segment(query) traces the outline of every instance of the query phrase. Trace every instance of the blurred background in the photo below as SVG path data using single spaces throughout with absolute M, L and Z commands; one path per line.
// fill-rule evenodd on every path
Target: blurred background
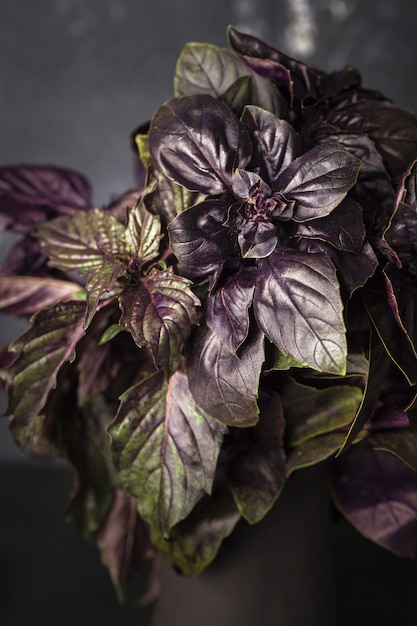
M 349 64 L 360 68 L 366 86 L 379 89 L 401 105 L 417 111 L 417 45 L 416 41 L 417 3 L 407 0 L 152 0 L 0 0 L 0 165 L 29 163 L 68 166 L 85 174 L 92 182 L 97 207 L 133 185 L 134 163 L 129 134 L 149 118 L 157 106 L 172 95 L 172 81 L 177 57 L 187 41 L 209 42 L 226 47 L 226 26 L 230 24 L 259 36 L 285 52 L 328 71 Z M 160 602 L 144 609 L 136 608 L 141 580 L 123 607 L 119 605 L 95 548 L 84 543 L 73 528 L 64 522 L 67 496 L 71 486 L 71 470 L 63 463 L 41 463 L 16 451 L 4 419 L 0 421 L 0 625 L 5 626 L 121 626 L 125 625 L 182 626 L 247 626 L 372 626 L 415 625 L 417 612 L 417 569 L 415 563 L 401 561 L 367 542 L 332 514 L 321 469 L 309 470 L 291 480 L 273 513 L 256 528 L 241 527 L 225 546 L 218 563 L 197 581 L 185 581 L 165 567 Z M 0 314 L 0 343 L 11 341 L 21 332 L 20 324 Z M 3 257 L 12 240 L 8 234 L 1 233 L 0 252 Z

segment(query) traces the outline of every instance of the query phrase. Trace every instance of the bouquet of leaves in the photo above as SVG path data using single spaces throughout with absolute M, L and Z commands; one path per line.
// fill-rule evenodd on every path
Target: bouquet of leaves
M 85 535 L 97 541 L 116 585 L 122 592 L 133 569 L 162 553 L 179 571 L 195 577 L 208 565 L 241 518 L 252 524 L 266 516 L 294 471 L 318 463 L 327 463 L 333 502 L 361 533 L 400 555 L 414 559 L 417 546 L 417 437 L 416 432 L 417 330 L 417 118 L 378 92 L 363 88 L 358 71 L 351 67 L 330 74 L 318 71 L 231 27 L 228 31 L 230 50 L 194 42 L 186 45 L 178 61 L 174 80 L 175 96 L 160 107 L 151 120 L 134 134 L 140 174 L 136 187 L 107 206 L 94 209 L 89 182 L 79 173 L 58 167 L 18 166 L 0 168 L 0 224 L 22 234 L 0 267 L 0 304 L 2 311 L 31 320 L 25 333 L 1 352 L 2 376 L 7 387 L 13 436 L 23 450 L 29 445 L 39 454 L 64 456 L 74 468 L 74 486 L 68 513 Z

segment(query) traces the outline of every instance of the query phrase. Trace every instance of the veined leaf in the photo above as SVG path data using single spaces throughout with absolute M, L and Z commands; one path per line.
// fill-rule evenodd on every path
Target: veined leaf
M 417 547 L 417 472 L 404 463 L 394 455 L 384 451 L 375 450 L 369 440 L 365 440 L 350 448 L 344 455 L 333 461 L 331 471 L 332 494 L 336 505 L 348 520 L 365 536 L 395 553 L 414 560 Z
M 252 140 L 257 161 L 262 167 L 260 173 L 263 178 L 271 184 L 277 179 L 281 171 L 287 168 L 298 155 L 300 150 L 300 138 L 292 126 L 284 120 L 280 119 L 268 111 L 255 106 L 247 106 L 243 112 L 242 121 L 249 130 Z
M 294 160 L 279 176 L 275 184 L 276 188 L 287 199 L 295 203 L 293 220 L 301 222 L 326 216 L 343 200 L 347 193 L 356 182 L 360 166 L 360 161 L 339 144 L 323 144 L 316 146 Z
M 106 211 L 98 209 L 91 209 L 90 211 L 77 213 L 72 216 L 66 216 L 57 218 L 39 228 L 37 234 L 43 251 L 49 258 L 50 265 L 65 271 L 72 271 L 77 270 L 83 273 L 93 271 L 101 267 L 106 258 L 125 254 L 124 234 L 125 228 L 116 218 Z
M 195 95 L 186 97 L 171 99 L 158 109 L 152 121 L 149 133 L 149 141 L 151 154 L 158 168 L 166 175 L 190 190 L 215 195 L 229 191 L 232 186 L 232 177 L 236 168 L 244 168 L 251 158 L 252 146 L 248 132 L 244 126 L 224 103 L 208 95 Z
M 258 420 L 258 410 L 257 402 L 259 379 L 264 358 L 264 336 L 258 329 L 250 335 L 240 349 L 238 355 L 234 355 L 215 332 L 206 326 L 197 330 L 192 346 L 192 350 L 187 360 L 187 373 L 191 392 L 199 406 L 208 414 L 226 424 L 232 426 L 253 426 Z
M 198 323 L 196 308 L 200 303 L 198 299 L 190 289 L 191 282 L 185 278 L 175 275 L 172 268 L 164 270 L 153 269 L 137 284 L 126 287 L 119 296 L 119 300 L 122 313 L 120 321 L 131 333 L 135 342 L 141 347 L 150 348 L 156 367 L 160 366 L 169 373 L 174 372 L 178 365 L 184 343 L 190 332 L 192 325 Z
M 242 517 L 252 524 L 259 522 L 271 508 L 283 489 L 286 475 L 285 454 L 283 447 L 284 418 L 281 401 L 277 393 L 269 395 L 265 394 L 260 397 L 260 418 L 257 424 L 251 428 L 243 429 L 233 429 L 230 433 L 226 444 L 230 457 L 228 476 L 232 492 Z
M 246 338 L 249 331 L 249 315 L 248 310 L 252 303 L 255 280 L 255 268 L 245 267 L 234 277 L 221 286 L 207 298 L 206 323 L 222 340 L 232 353 L 235 353 Z
M 160 552 L 166 556 L 169 562 L 185 575 L 192 577 L 198 576 L 215 558 L 222 542 L 232 531 L 241 517 L 229 487 L 223 464 L 219 462 L 211 494 L 202 497 L 188 516 L 171 530 L 170 536 L 166 538 L 151 528 L 151 539 L 153 544 Z
M 13 276 L 0 276 L 0 309 L 5 312 L 13 315 L 24 316 L 30 316 L 39 310 L 48 308 L 60 301 L 76 300 L 81 299 L 82 288 L 76 283 L 45 277 L 41 277 L 13 275 Z
M 39 165 L 32 166 L 17 166 L 0 168 L 0 225 L 5 228 L 10 228 L 19 232 L 27 232 L 32 229 L 34 225 L 64 214 L 71 214 L 75 211 L 89 209 L 92 205 L 90 184 L 84 176 L 69 169 Z
M 131 254 L 134 258 L 135 263 L 140 267 L 154 259 L 159 253 L 159 246 L 161 238 L 160 218 L 147 210 L 143 202 L 139 201 L 129 212 L 128 222 L 125 234 L 125 240 Z
M 96 269 L 89 279 L 86 285 L 87 297 L 87 305 L 85 325 L 85 329 L 87 329 L 97 309 L 100 298 L 106 293 L 110 292 L 115 286 L 118 279 L 126 273 L 126 266 L 115 258 L 114 260 L 110 258 L 100 267 Z
M 129 390 L 122 396 L 120 408 L 115 420 L 110 427 L 115 464 L 119 472 L 122 485 L 126 492 L 136 498 L 140 515 L 157 531 L 166 534 L 176 524 L 187 516 L 204 493 L 210 493 L 225 427 L 201 412 L 190 393 L 186 375 L 176 371 L 167 384 L 160 370 Z
M 254 296 L 254 312 L 258 325 L 269 339 L 284 353 L 305 365 L 321 371 L 343 375 L 346 370 L 347 349 L 343 316 L 343 307 L 333 264 L 325 254 L 304 254 L 291 249 L 280 249 L 267 258 L 259 261 L 258 278 Z
M 209 44 L 192 42 L 185 45 L 178 60 L 174 80 L 175 96 L 188 96 L 198 94 L 208 94 L 216 98 L 222 99 L 229 92 L 232 87 L 246 78 L 248 83 L 250 82 L 250 91 L 246 93 L 245 104 L 255 104 L 282 117 L 287 111 L 285 100 L 275 87 L 271 81 L 257 73 L 245 62 L 241 56 L 228 49 Z
M 74 358 L 74 351 L 78 342 L 84 334 L 83 325 L 85 314 L 85 303 L 73 302 L 56 305 L 52 308 L 37 313 L 33 320 L 33 326 L 11 345 L 10 349 L 18 353 L 18 357 L 4 373 L 4 377 L 9 385 L 9 402 L 7 413 L 12 415 L 11 426 L 16 440 L 23 450 L 29 442 L 32 424 L 44 407 L 50 391 L 55 387 L 58 372 L 64 364 Z

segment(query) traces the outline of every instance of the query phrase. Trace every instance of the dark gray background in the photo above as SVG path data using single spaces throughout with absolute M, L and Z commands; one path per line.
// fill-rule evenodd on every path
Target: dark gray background
M 133 184 L 133 157 L 128 134 L 149 117 L 157 106 L 172 95 L 172 78 L 177 57 L 186 41 L 206 41 L 226 46 L 226 28 L 229 23 L 258 35 L 285 51 L 329 71 L 350 63 L 361 68 L 366 86 L 380 89 L 402 105 L 417 111 L 417 48 L 416 41 L 417 3 L 405 0 L 77 0 L 0 0 L 0 164 L 41 163 L 69 166 L 86 174 L 92 182 L 98 207 Z M 154 616 L 154 626 L 204 626 L 215 623 L 224 626 L 327 626 L 414 626 L 417 618 L 417 570 L 414 563 L 401 561 L 367 542 L 344 523 L 334 521 L 320 469 L 297 476 L 287 488 L 274 513 L 256 529 L 242 528 L 226 546 L 220 562 L 197 582 L 183 581 L 166 569 L 164 591 Z M 71 478 L 65 464 L 44 465 L 20 455 L 11 442 L 4 419 L 0 433 L 0 623 L 4 626 L 73 626 L 149 625 L 152 609 L 135 611 L 133 598 L 125 608 L 119 607 L 94 547 L 86 545 L 63 520 Z M 0 315 L 0 342 L 14 338 L 21 326 Z M 0 242 L 2 255 L 10 242 L 10 236 L 2 235 Z

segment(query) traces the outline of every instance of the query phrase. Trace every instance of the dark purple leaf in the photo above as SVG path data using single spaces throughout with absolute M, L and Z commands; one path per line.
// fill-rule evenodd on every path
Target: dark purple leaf
M 12 246 L 7 255 L 0 265 L 0 276 L 20 275 L 29 276 L 50 277 L 51 273 L 50 268 L 46 266 L 47 261 L 47 257 L 41 253 L 39 241 L 33 237 L 26 235 Z
M 217 460 L 225 428 L 220 422 L 213 420 L 201 412 L 189 391 L 187 377 L 180 372 L 176 372 L 167 383 L 162 372 L 158 371 L 124 393 L 116 418 L 109 429 L 111 435 L 114 460 L 122 485 L 126 493 L 135 497 L 140 515 L 158 532 L 165 534 L 181 520 L 187 517 L 203 494 L 211 492 Z
M 352 524 L 366 537 L 386 548 L 406 558 L 415 558 L 417 545 L 417 473 L 392 454 L 374 449 L 369 441 L 365 440 L 349 449 L 348 452 L 332 463 L 330 475 L 333 495 L 336 505 Z
M 343 308 L 334 266 L 325 254 L 305 254 L 295 250 L 281 248 L 265 259 L 259 261 L 258 277 L 254 297 L 254 312 L 258 325 L 269 339 L 285 354 L 295 359 L 300 363 L 317 370 L 339 374 L 345 374 L 347 352 L 343 314 Z
M 388 101 L 364 101 L 351 105 L 350 110 L 363 116 L 368 121 L 378 124 L 378 128 L 370 132 L 370 137 L 375 143 L 382 156 L 387 169 L 394 183 L 399 182 L 404 172 L 417 157 L 417 118 L 412 112 Z
M 187 362 L 187 373 L 191 392 L 197 403 L 203 411 L 222 422 L 231 426 L 252 426 L 258 421 L 258 409 L 257 402 L 259 379 L 264 358 L 264 337 L 260 331 L 252 332 L 240 348 L 237 356 L 232 353 L 219 336 L 208 327 L 200 327 L 196 333 Z
M 258 107 L 248 105 L 245 109 L 242 120 L 250 133 L 254 147 L 254 162 L 260 169 L 260 176 L 273 185 L 273 184 L 282 170 L 285 170 L 298 155 L 300 151 L 300 139 L 294 129 L 290 124 L 267 111 Z
M 240 32 L 235 27 L 228 27 L 228 34 L 229 40 L 233 49 L 248 58 L 247 61 L 255 70 L 274 79 L 279 86 L 284 86 L 289 87 L 294 94 L 296 101 L 300 105 L 305 96 L 310 96 L 316 98 L 319 94 L 321 79 L 320 73 L 311 67 L 284 54 L 275 49 L 254 36 Z M 285 74 L 285 70 L 290 70 L 290 85 L 288 85 Z M 271 69 L 269 75 L 266 71 L 265 65 L 279 66 Z M 265 60 L 264 64 L 259 60 Z
M 0 308 L 3 312 L 18 316 L 30 316 L 42 309 L 46 309 L 60 301 L 78 300 L 82 299 L 82 288 L 76 283 L 45 277 L 21 276 L 0 276 Z
M 260 418 L 257 424 L 251 428 L 235 429 L 229 433 L 227 441 L 230 457 L 228 475 L 230 486 L 241 515 L 251 524 L 259 522 L 269 511 L 280 494 L 285 482 L 286 469 L 282 438 L 284 429 L 284 421 L 281 403 L 278 394 L 264 395 L 260 399 Z
M 190 281 L 174 274 L 173 269 L 160 270 L 154 268 L 137 284 L 133 284 L 126 287 L 119 296 L 119 300 L 122 313 L 119 323 L 127 328 L 138 346 L 148 348 L 151 352 L 156 367 L 161 367 L 169 373 L 175 372 L 181 356 L 182 347 L 191 330 L 191 326 L 198 322 L 196 308 L 199 304 L 199 300 L 190 289 Z
M 374 273 L 378 266 L 378 260 L 370 244 L 366 240 L 360 253 L 355 253 L 336 249 L 332 246 L 320 240 L 305 239 L 300 241 L 297 245 L 299 249 L 310 254 L 319 253 L 324 253 L 329 257 L 337 269 L 340 283 L 346 290 L 348 296 L 351 296 L 355 290 L 365 285 L 368 280 Z
M 400 201 L 384 234 L 384 238 L 389 245 L 398 256 L 399 260 L 408 268 L 415 272 L 417 249 L 417 214 L 416 209 Z
M 264 258 L 270 255 L 275 249 L 278 243 L 277 230 L 276 226 L 272 222 L 251 220 L 244 222 L 238 236 L 238 241 L 243 258 Z
M 26 232 L 36 224 L 43 222 L 63 214 L 70 214 L 75 210 L 86 210 L 92 206 L 91 189 L 89 183 L 85 177 L 78 173 L 68 169 L 45 166 L 28 166 L 4 167 L 0 168 L 0 226 L 22 232 Z
M 293 219 L 298 222 L 322 217 L 329 214 L 344 198 L 347 193 L 356 182 L 360 166 L 360 161 L 349 153 L 343 146 L 335 144 L 323 144 L 313 148 L 293 161 L 290 166 L 283 171 L 276 181 L 275 187 L 286 199 L 295 203 Z
M 44 407 L 50 391 L 55 387 L 58 374 L 63 365 L 74 358 L 74 349 L 84 333 L 83 324 L 85 313 L 85 303 L 69 302 L 41 311 L 34 317 L 32 327 L 11 345 L 10 349 L 20 355 L 5 372 L 4 376 L 9 388 L 9 402 L 7 413 L 12 416 L 11 425 L 15 439 L 23 450 L 29 442 L 32 435 L 32 427 L 35 423 L 37 417 Z
M 399 326 L 406 336 L 417 358 L 417 287 L 415 277 L 398 268 L 392 264 L 387 264 L 384 270 L 384 275 L 387 288 L 388 300 L 397 322 Z
M 252 302 L 256 272 L 255 268 L 249 267 L 245 267 L 234 277 L 229 279 L 207 298 L 206 305 L 206 313 L 205 317 L 207 325 L 217 334 L 232 353 L 235 353 L 246 338 L 249 330 L 249 319 L 248 310 Z
M 208 95 L 196 95 L 170 100 L 158 109 L 152 121 L 149 133 L 149 142 L 151 154 L 158 167 L 163 173 L 188 189 L 212 195 L 224 193 L 231 189 L 232 176 L 236 168 L 244 169 L 250 160 L 252 152 L 252 146 L 248 132 L 244 126 L 224 103 Z
M 229 203 L 223 200 L 207 200 L 179 214 L 170 224 L 168 229 L 172 250 L 179 260 L 186 265 L 199 267 L 203 265 L 215 264 L 224 262 L 238 250 L 236 232 L 224 225 L 227 220 Z
M 353 252 L 357 254 L 361 251 L 363 244 L 365 233 L 361 207 L 355 201 L 350 198 L 345 198 L 331 213 L 330 215 L 320 218 L 298 223 L 294 221 L 290 226 L 290 232 L 291 236 L 313 239 L 318 239 L 329 243 L 337 249 Z
M 361 166 L 358 177 L 358 181 L 351 191 L 351 195 L 362 207 L 364 214 L 364 219 L 367 224 L 368 232 L 374 236 L 380 236 L 385 229 L 393 209 L 394 197 L 394 189 L 381 156 L 372 140 L 366 133 L 368 129 L 364 128 L 360 132 L 352 133 L 341 132 L 324 136 L 324 141 L 329 142 L 334 141 L 344 146 L 347 150 L 361 161 Z
M 144 566 L 152 562 L 157 558 L 150 542 L 148 527 L 139 516 L 135 499 L 127 495 L 119 488 L 116 492 L 115 499 L 106 519 L 98 535 L 97 542 L 103 562 L 107 566 L 114 586 L 120 600 L 124 599 L 128 583 L 133 575 Z

